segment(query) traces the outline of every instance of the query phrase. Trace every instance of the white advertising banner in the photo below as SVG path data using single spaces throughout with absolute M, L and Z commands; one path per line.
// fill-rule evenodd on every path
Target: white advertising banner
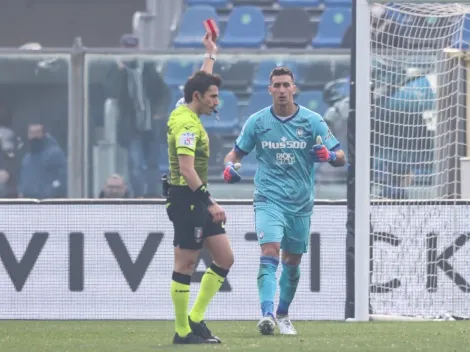
M 169 290 L 173 265 L 173 229 L 163 204 L 90 204 L 1 204 L 0 241 L 0 319 L 173 319 L 173 309 Z M 470 206 L 419 206 L 391 205 L 374 207 L 371 219 L 374 231 L 371 283 L 371 306 L 376 314 L 428 315 L 449 312 L 465 316 L 469 315 L 470 246 L 466 246 L 470 230 Z M 294 320 L 344 320 L 346 294 L 346 225 L 347 210 L 344 204 L 315 205 L 309 248 L 302 261 L 300 282 L 290 313 Z M 254 231 L 254 219 L 252 205 L 224 205 L 228 215 L 227 231 L 235 254 L 235 263 L 225 283 L 210 305 L 206 316 L 207 320 L 254 320 L 261 316 L 256 282 L 260 251 Z M 195 299 L 202 274 L 210 263 L 210 258 L 203 253 L 191 285 L 191 304 Z
M 2 220 L 0 224 L 0 258 L 0 319 L 173 319 L 173 308 L 169 289 L 173 267 L 173 227 L 167 217 L 164 205 L 150 204 L 22 204 L 1 206 Z M 345 208 L 340 206 L 323 208 L 340 219 L 333 227 L 323 213 L 312 225 L 312 230 L 321 233 L 314 236 L 314 244 L 320 242 L 320 258 L 315 257 L 313 263 L 316 267 L 311 270 L 310 249 L 303 259 L 301 266 L 301 278 L 291 313 L 295 319 L 343 319 L 345 296 L 345 235 L 344 230 Z M 227 205 L 228 221 L 226 226 L 235 254 L 235 263 L 222 289 L 213 300 L 206 315 L 206 319 L 256 319 L 261 315 L 256 280 L 258 271 L 260 250 L 254 234 L 253 206 Z M 195 299 L 199 286 L 200 277 L 207 267 L 202 259 L 198 264 L 194 282 L 191 286 L 191 303 Z

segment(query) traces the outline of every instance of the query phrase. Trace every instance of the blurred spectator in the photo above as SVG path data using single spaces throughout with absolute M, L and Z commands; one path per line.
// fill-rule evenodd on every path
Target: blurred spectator
M 16 156 L 17 146 L 17 141 L 14 132 L 9 128 L 0 126 L 0 198 L 16 198 L 17 196 L 18 161 Z
M 323 116 L 330 129 L 340 143 L 341 147 L 348 157 L 347 128 L 347 122 L 350 108 L 349 107 L 349 78 L 343 78 L 327 83 L 324 88 L 323 97 L 324 102 L 330 106 L 326 111 Z M 347 168 L 333 168 L 328 165 L 318 165 L 317 169 L 319 172 L 319 180 L 326 179 L 330 180 L 335 179 L 340 182 L 346 179 L 347 175 Z
M 120 111 L 118 125 L 118 143 L 128 150 L 129 171 L 131 184 L 136 197 L 157 197 L 161 192 L 159 163 L 160 147 L 161 143 L 165 141 L 167 113 L 170 101 L 170 93 L 166 84 L 157 71 L 155 62 L 143 62 L 136 59 L 125 61 L 118 61 L 116 65 L 109 70 L 107 78 L 107 97 L 118 99 Z M 131 35 L 123 35 L 120 42 L 122 47 L 134 49 L 138 47 L 138 38 Z
M 101 191 L 98 198 L 130 198 L 130 193 L 127 185 L 123 177 L 117 174 L 112 174 L 107 180 L 102 191 Z
M 15 134 L 11 128 L 12 124 L 12 115 L 8 108 L 6 103 L 0 103 L 0 198 L 17 198 L 18 162 L 16 155 L 18 144 Z
M 67 164 L 65 155 L 55 139 L 49 134 L 45 132 L 44 126 L 40 123 L 33 123 L 28 126 L 28 151 L 23 158 L 20 173 L 20 178 L 18 190 L 20 197 L 41 199 L 46 198 L 59 198 L 66 197 L 67 172 Z

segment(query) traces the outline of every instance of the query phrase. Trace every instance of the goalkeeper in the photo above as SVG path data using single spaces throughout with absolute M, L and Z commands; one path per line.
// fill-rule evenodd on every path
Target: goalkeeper
M 220 343 L 220 339 L 213 335 L 204 322 L 204 315 L 209 303 L 221 287 L 234 261 L 232 249 L 224 228 L 226 217 L 224 210 L 213 200 L 207 189 L 209 146 L 208 136 L 200 120 L 200 115 L 211 115 L 218 104 L 218 89 L 221 83 L 220 77 L 200 70 L 186 82 L 184 89 L 184 104 L 180 104 L 171 114 L 168 123 L 168 137 L 170 172 L 170 179 L 167 200 L 167 213 L 174 226 L 174 271 L 172 277 L 171 292 L 175 313 L 175 327 L 174 344 L 187 344 Z M 214 263 L 207 270 L 201 281 L 200 290 L 191 311 L 188 316 L 188 307 L 190 295 L 190 280 L 203 244 L 209 251 Z
M 256 232 L 261 249 L 261 254 L 258 277 L 258 288 L 262 317 L 257 326 L 262 335 L 272 335 L 277 321 L 281 334 L 297 334 L 288 316 L 289 306 L 293 300 L 300 277 L 299 267 L 303 253 L 307 251 L 314 200 L 315 163 L 327 162 L 336 167 L 340 167 L 346 164 L 345 155 L 337 141 L 320 115 L 294 102 L 296 88 L 292 71 L 284 67 L 277 67 L 270 73 L 270 84 L 268 89 L 273 99 L 272 106 L 263 109 L 249 117 L 236 141 L 235 147 L 225 158 L 224 180 L 231 184 L 240 180 L 240 176 L 235 165 L 240 162 L 243 156 L 249 153 L 256 147 L 256 154 L 259 165 L 255 177 L 254 207 Z M 274 312 L 274 300 L 276 289 L 276 271 L 279 263 L 280 249 L 282 249 L 282 273 L 280 279 L 280 298 L 275 317 Z

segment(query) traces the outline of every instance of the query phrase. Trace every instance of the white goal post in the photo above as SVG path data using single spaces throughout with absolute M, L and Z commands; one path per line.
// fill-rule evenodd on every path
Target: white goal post
M 470 177 L 464 171 L 463 163 L 470 163 L 470 85 L 470 65 L 467 37 L 470 31 L 470 3 L 423 1 L 370 2 L 366 0 L 353 0 L 353 36 L 355 40 L 351 55 L 351 108 L 348 123 L 348 148 L 349 152 L 347 244 L 347 280 L 346 321 L 392 320 L 447 320 L 457 318 L 470 318 L 470 283 L 470 269 L 467 264 L 470 251 L 465 245 L 470 237 L 470 197 L 466 192 Z

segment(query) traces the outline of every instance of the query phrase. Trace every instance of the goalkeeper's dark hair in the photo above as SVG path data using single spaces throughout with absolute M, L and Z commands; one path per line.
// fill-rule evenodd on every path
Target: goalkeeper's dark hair
M 273 76 L 280 76 L 287 75 L 291 77 L 293 81 L 295 81 L 293 72 L 288 68 L 283 66 L 281 66 L 274 68 L 271 72 L 269 78 L 271 82 Z
M 210 86 L 214 85 L 220 88 L 221 84 L 221 79 L 219 75 L 213 74 L 208 73 L 204 71 L 198 71 L 191 77 L 187 81 L 184 87 L 184 98 L 186 103 L 191 103 L 193 99 L 194 92 L 198 92 L 202 95 L 204 95 L 206 91 L 210 88 Z

